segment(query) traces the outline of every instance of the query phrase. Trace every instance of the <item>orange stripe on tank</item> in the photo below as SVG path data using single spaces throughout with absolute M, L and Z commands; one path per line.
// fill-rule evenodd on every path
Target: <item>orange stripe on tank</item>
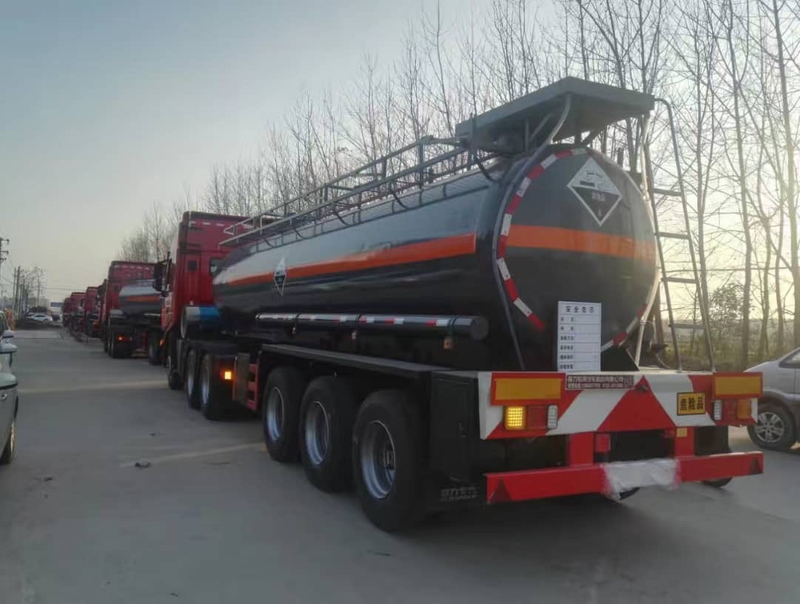
M 473 254 L 476 250 L 476 236 L 473 232 L 467 234 L 448 237 L 422 242 L 352 254 L 324 261 L 290 267 L 287 268 L 287 279 L 301 278 L 325 274 L 364 270 Z M 268 282 L 273 279 L 273 272 L 229 280 L 225 285 L 240 286 Z
M 511 224 L 506 246 L 511 247 L 555 250 L 588 253 L 622 258 L 626 258 L 649 263 L 655 261 L 655 244 L 640 241 L 627 237 L 596 232 L 552 227 L 517 225 Z

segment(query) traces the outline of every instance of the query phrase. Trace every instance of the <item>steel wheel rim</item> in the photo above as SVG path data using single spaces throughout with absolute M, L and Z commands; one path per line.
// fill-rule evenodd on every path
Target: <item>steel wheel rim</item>
M 210 391 L 210 370 L 207 363 L 203 363 L 203 375 L 202 379 L 201 386 L 202 403 L 204 407 L 208 405 L 209 401 Z
M 271 441 L 275 442 L 280 439 L 282 432 L 282 428 L 284 413 L 284 401 L 281 391 L 277 388 L 273 388 L 270 392 L 267 400 L 266 417 L 267 420 L 266 425 L 268 435 Z
M 391 436 L 385 425 L 379 421 L 372 421 L 366 428 L 360 445 L 360 463 L 365 486 L 370 495 L 375 499 L 383 499 L 387 497 L 393 486 L 396 473 L 395 460 L 395 447 Z
M 786 427 L 781 417 L 773 412 L 769 411 L 763 411 L 758 414 L 758 422 L 755 428 L 756 434 L 761 441 L 770 444 L 774 444 L 780 441 L 786 433 Z
M 306 414 L 305 427 L 305 437 L 306 449 L 311 463 L 315 466 L 319 466 L 326 459 L 329 447 L 330 439 L 330 427 L 328 417 L 323 406 L 318 401 L 314 401 L 310 406 Z

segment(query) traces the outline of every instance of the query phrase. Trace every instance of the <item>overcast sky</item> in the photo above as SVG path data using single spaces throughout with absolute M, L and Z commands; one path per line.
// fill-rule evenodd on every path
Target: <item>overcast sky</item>
M 347 89 L 366 51 L 388 63 L 398 56 L 404 26 L 424 8 L 435 9 L 436 0 L 273 0 L 251 1 L 149 0 L 84 0 L 41 2 L 0 0 L 0 237 L 11 238 L 9 262 L 3 263 L 0 283 L 9 294 L 12 266 L 44 268 L 51 299 L 60 300 L 72 289 L 100 284 L 121 240 L 153 202 L 181 198 L 186 184 L 196 192 L 204 183 L 212 165 L 252 156 L 270 121 L 278 121 L 303 90 Z M 489 0 L 440 0 L 446 17 Z

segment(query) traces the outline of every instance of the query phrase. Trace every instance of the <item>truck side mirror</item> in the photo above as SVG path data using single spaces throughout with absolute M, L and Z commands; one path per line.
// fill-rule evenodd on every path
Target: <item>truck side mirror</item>
M 154 288 L 158 291 L 163 291 L 163 263 L 156 263 L 154 270 Z

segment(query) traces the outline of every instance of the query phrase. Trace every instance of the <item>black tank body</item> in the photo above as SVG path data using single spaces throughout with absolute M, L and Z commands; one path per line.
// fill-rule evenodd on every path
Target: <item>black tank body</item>
M 426 186 L 423 190 L 361 210 L 360 220 L 351 226 L 334 217 L 244 245 L 225 257 L 214 279 L 214 300 L 226 324 L 245 330 L 259 312 L 294 313 L 346 313 L 479 315 L 489 322 L 489 334 L 484 343 L 497 368 L 520 369 L 515 351 L 518 346 L 525 370 L 553 370 L 558 301 L 602 303 L 602 342 L 605 349 L 622 345 L 645 309 L 656 282 L 655 241 L 650 213 L 639 189 L 621 168 L 596 151 L 554 145 L 535 158 L 527 157 L 496 165 L 490 172 L 491 180 L 478 170 Z
M 130 317 L 148 314 L 160 314 L 161 308 L 161 300 L 160 293 L 154 288 L 152 280 L 144 280 L 127 284 L 120 289 L 119 298 L 119 308 L 125 315 Z

